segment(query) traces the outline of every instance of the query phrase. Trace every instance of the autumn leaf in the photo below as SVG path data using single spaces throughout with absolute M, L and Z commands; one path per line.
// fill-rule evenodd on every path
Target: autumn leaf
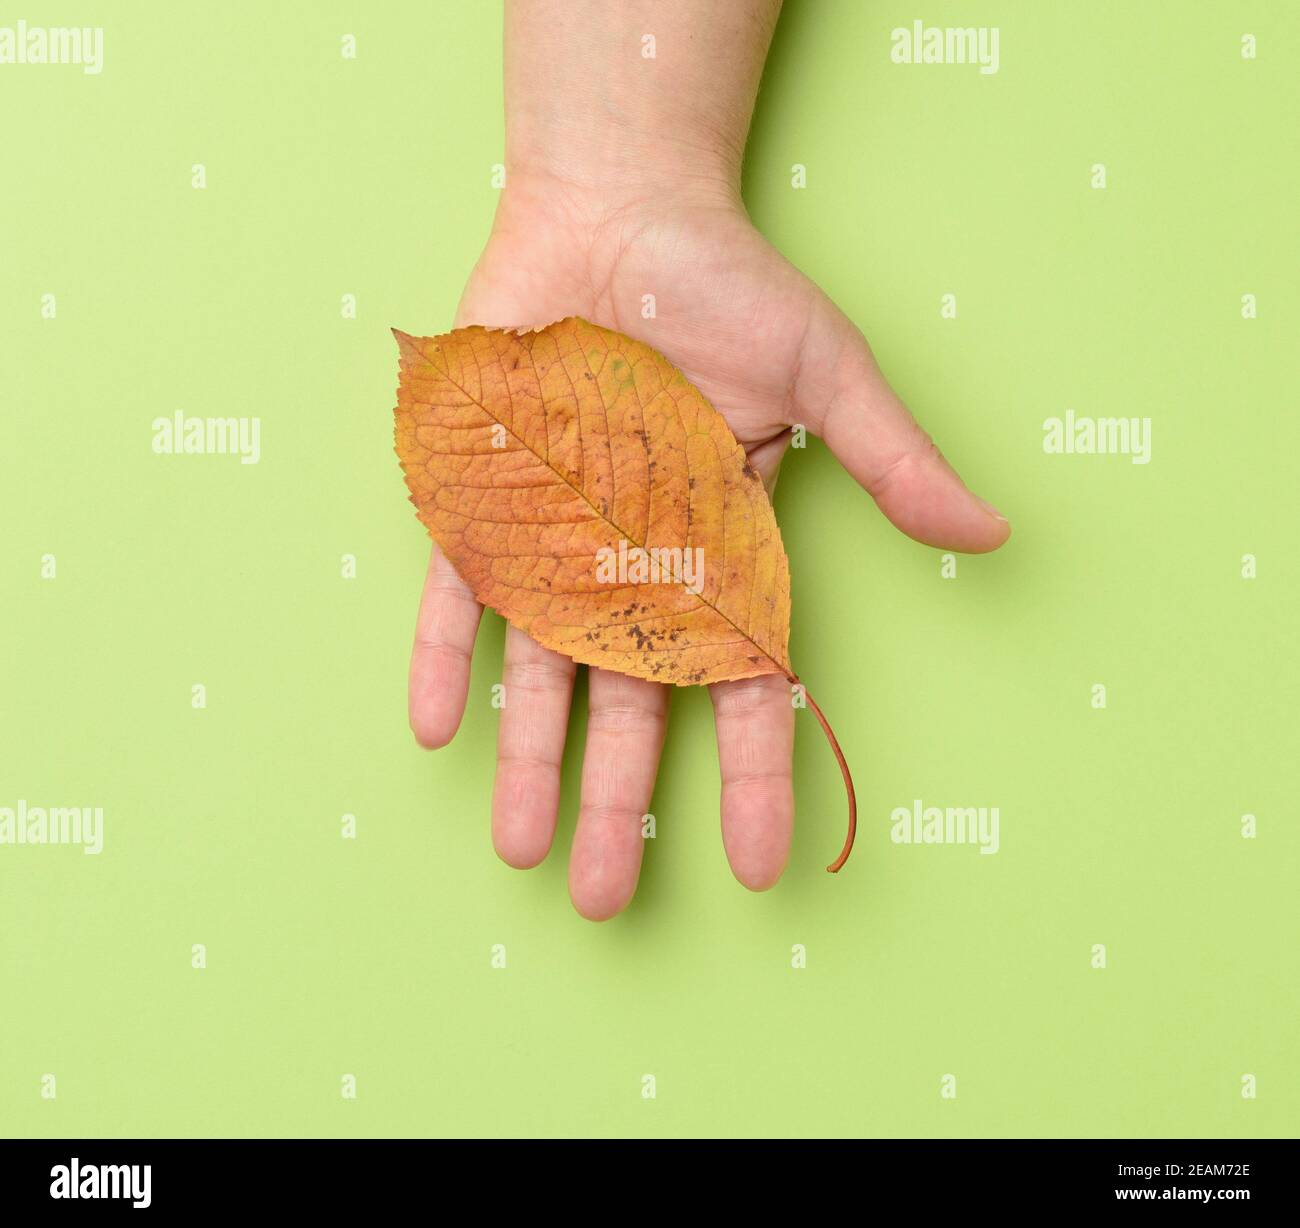
M 477 598 L 543 645 L 582 663 L 663 683 L 691 685 L 777 674 L 800 686 L 788 659 L 790 604 L 788 564 L 772 507 L 761 480 L 723 418 L 669 361 L 648 345 L 573 317 L 534 331 L 470 327 L 426 339 L 393 330 L 401 350 L 395 445 L 418 516 Z M 831 870 L 839 870 L 852 847 L 856 806 L 847 765 L 824 715 L 804 692 L 840 763 L 851 805 L 848 840 Z

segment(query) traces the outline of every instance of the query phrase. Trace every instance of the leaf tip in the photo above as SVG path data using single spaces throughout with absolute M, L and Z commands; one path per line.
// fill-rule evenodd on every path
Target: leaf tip
M 421 356 L 418 343 L 416 338 L 395 327 L 389 328 L 398 345 L 401 358 L 414 359 Z

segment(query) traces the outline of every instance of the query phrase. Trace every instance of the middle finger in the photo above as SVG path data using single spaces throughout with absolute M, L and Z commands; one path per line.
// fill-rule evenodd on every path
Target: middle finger
M 593 667 L 589 672 L 589 718 L 583 768 L 581 808 L 570 859 L 569 885 L 571 898 L 578 912 L 590 920 L 606 920 L 625 908 L 636 888 L 643 851 L 642 818 L 650 804 L 665 732 L 669 687 Z

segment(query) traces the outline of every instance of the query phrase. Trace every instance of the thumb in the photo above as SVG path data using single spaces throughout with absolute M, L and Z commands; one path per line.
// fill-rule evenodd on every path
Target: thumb
M 825 299 L 825 310 L 809 322 L 799 372 L 811 373 L 796 386 L 795 399 L 813 430 L 822 438 L 848 472 L 865 488 L 889 520 L 908 536 L 931 546 L 971 553 L 989 552 L 1001 546 L 1010 535 L 1010 524 L 1000 512 L 971 492 L 885 380 L 864 337 L 847 317 Z

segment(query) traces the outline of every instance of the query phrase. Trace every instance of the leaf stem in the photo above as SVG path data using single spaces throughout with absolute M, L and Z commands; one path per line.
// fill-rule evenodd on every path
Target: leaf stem
M 832 728 L 811 694 L 804 688 L 804 697 L 819 722 L 840 767 L 846 790 L 849 809 L 847 835 L 840 855 L 826 868 L 829 873 L 837 873 L 847 861 L 853 847 L 856 831 L 856 817 L 857 811 L 855 790 L 848 764 Z M 790 680 L 793 684 L 802 685 L 796 677 L 791 676 Z

